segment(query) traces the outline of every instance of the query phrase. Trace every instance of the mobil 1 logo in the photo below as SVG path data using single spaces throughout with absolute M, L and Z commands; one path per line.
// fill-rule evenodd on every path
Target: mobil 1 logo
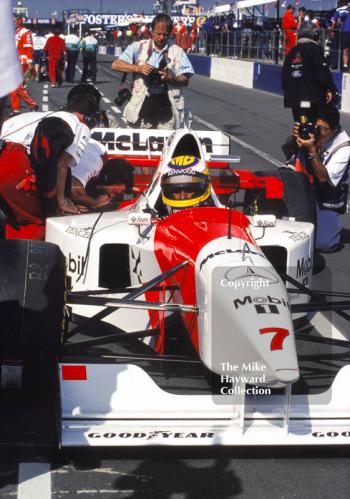
M 290 309 L 289 303 L 284 299 L 271 296 L 267 295 L 268 296 L 255 297 L 247 296 L 233 300 L 235 310 L 237 310 L 252 304 L 257 314 L 279 314 L 279 307 L 284 307 Z

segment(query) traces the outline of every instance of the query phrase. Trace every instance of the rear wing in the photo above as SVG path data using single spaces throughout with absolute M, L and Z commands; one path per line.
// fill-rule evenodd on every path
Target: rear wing
M 107 155 L 111 157 L 122 157 L 135 166 L 148 167 L 158 167 L 161 156 L 168 138 L 175 132 L 171 130 L 145 129 L 125 129 L 99 128 L 93 130 L 91 137 L 105 145 L 107 149 Z M 221 160 L 216 162 L 211 160 L 212 156 L 222 157 L 230 155 L 230 141 L 229 136 L 219 131 L 196 131 L 202 145 L 205 159 L 210 167 L 215 167 L 215 164 L 222 166 Z

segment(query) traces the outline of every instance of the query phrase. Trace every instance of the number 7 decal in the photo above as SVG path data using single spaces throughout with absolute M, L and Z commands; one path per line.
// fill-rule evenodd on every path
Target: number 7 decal
M 274 333 L 274 335 L 271 341 L 270 348 L 271 351 L 278 350 L 282 350 L 283 348 L 283 342 L 286 337 L 290 334 L 288 330 L 283 328 L 274 327 L 270 327 L 268 328 L 264 328 L 259 330 L 260 334 Z

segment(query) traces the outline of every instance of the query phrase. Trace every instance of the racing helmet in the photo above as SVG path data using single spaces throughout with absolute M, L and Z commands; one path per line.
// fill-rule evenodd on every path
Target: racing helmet
M 197 157 L 189 155 L 184 155 L 173 157 L 168 164 L 162 176 L 161 182 L 162 194 L 162 199 L 169 212 L 171 211 L 203 205 L 208 199 L 211 193 L 211 189 L 209 171 L 205 162 Z M 182 191 L 186 194 L 181 195 Z

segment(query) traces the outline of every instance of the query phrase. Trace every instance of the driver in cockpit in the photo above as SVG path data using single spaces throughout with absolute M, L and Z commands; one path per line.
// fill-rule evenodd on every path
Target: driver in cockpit
M 194 156 L 186 155 L 184 156 L 176 156 L 169 162 L 162 176 L 161 181 L 162 200 L 169 214 L 187 208 L 210 206 L 215 206 L 211 194 L 211 184 L 209 170 L 205 162 Z

